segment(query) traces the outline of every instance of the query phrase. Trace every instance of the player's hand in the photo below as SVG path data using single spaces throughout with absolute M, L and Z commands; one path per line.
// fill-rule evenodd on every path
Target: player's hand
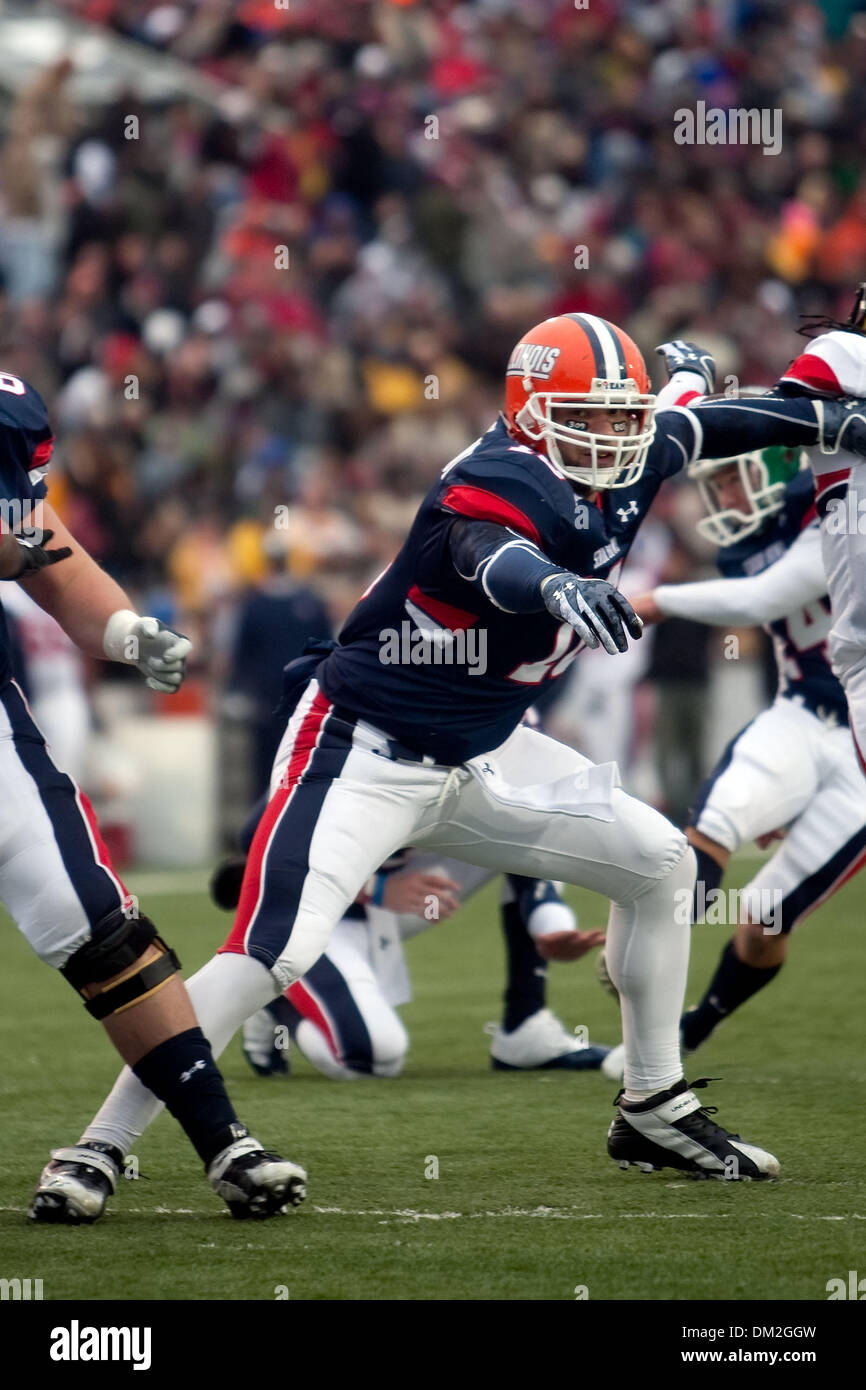
M 659 623 L 665 619 L 667 615 L 659 608 L 654 596 L 654 590 L 640 595 L 631 597 L 629 601 L 633 609 L 644 625 Z
M 534 943 L 537 951 L 544 960 L 552 962 L 572 962 L 578 960 L 590 951 L 604 943 L 605 935 L 604 930 L 595 930 L 585 931 L 575 930 L 548 933 L 534 938 Z
M 847 397 L 833 400 L 815 399 L 813 403 L 819 425 L 819 442 L 823 453 L 835 453 L 841 449 L 866 456 L 866 399 Z
M 774 841 L 782 841 L 785 837 L 787 832 L 785 828 L 779 828 L 775 830 L 763 835 L 755 837 L 755 842 L 759 849 L 767 849 Z
M 672 340 L 656 346 L 655 352 L 663 356 L 670 378 L 678 371 L 688 371 L 699 375 L 704 381 L 707 393 L 713 392 L 715 385 L 715 363 L 713 357 L 697 345 L 683 340 Z
M 128 610 L 119 610 L 108 621 L 103 640 L 103 648 L 107 658 L 135 665 L 146 678 L 146 683 L 151 689 L 164 693 L 176 693 L 184 679 L 186 660 L 193 646 L 187 637 L 169 628 L 154 617 L 142 617 Z
M 643 624 L 623 594 L 605 581 L 582 579 L 572 573 L 550 576 L 542 585 L 541 592 L 547 610 L 555 617 L 571 625 L 585 644 L 594 649 L 601 644 L 608 653 L 625 652 L 628 646 L 626 631 L 635 639 L 641 637 Z
M 424 917 L 431 903 L 431 899 L 435 899 L 436 913 L 432 920 L 443 920 L 453 915 L 460 906 L 459 885 L 453 880 L 441 874 L 406 868 L 389 873 L 386 881 L 381 905 L 390 911 Z
M 54 531 L 49 530 L 42 532 L 40 542 L 14 533 L 9 537 L 18 549 L 17 566 L 13 572 L 3 575 L 4 578 L 17 580 L 33 576 L 45 568 L 62 561 L 72 555 L 71 547 L 63 547 L 52 550 L 47 549 L 48 543 L 53 539 Z

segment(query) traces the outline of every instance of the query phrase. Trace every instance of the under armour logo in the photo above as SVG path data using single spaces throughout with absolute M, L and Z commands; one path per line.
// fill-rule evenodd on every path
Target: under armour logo
M 206 1063 L 204 1059 L 198 1059 L 190 1069 L 182 1073 L 179 1078 L 182 1083 L 189 1081 L 195 1072 L 206 1067 Z
M 618 516 L 623 523 L 626 522 L 631 515 L 638 515 L 639 509 L 636 500 L 632 498 L 627 508 L 620 507 L 616 509 Z

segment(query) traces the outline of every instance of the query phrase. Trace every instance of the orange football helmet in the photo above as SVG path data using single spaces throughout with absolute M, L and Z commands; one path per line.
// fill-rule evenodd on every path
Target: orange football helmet
M 548 456 L 569 478 L 591 489 L 623 488 L 632 484 L 641 476 L 655 431 L 655 400 L 643 357 L 633 340 L 618 327 L 591 314 L 577 313 L 551 317 L 528 331 L 512 351 L 506 372 L 506 420 L 511 433 L 534 446 L 541 445 Z M 591 411 L 628 410 L 633 416 L 626 424 L 629 432 L 618 436 L 591 430 Z M 559 443 L 573 443 L 589 454 L 586 464 L 570 465 L 563 461 Z M 554 409 L 579 404 L 581 414 L 589 417 L 578 426 L 553 418 Z

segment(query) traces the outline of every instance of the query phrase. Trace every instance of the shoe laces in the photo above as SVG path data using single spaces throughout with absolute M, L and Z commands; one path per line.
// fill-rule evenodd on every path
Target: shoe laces
M 705 1131 L 708 1127 L 715 1129 L 723 1128 L 711 1118 L 718 1113 L 718 1106 L 702 1106 L 687 1118 L 696 1122 L 695 1127 L 699 1127 L 701 1131 Z M 702 1089 L 713 1082 L 722 1080 L 722 1078 L 701 1078 L 689 1084 L 691 1089 Z M 740 1135 L 725 1132 L 731 1140 L 740 1139 Z
M 722 1078 L 711 1078 L 700 1078 L 691 1083 L 687 1083 L 687 1090 L 705 1089 L 711 1083 L 722 1080 Z M 718 1107 L 702 1105 L 698 1111 L 692 1112 L 696 1116 L 702 1115 L 708 1119 L 718 1112 Z M 613 1102 L 614 1107 L 618 1106 L 625 1095 L 625 1088 L 623 1087 L 618 1092 Z

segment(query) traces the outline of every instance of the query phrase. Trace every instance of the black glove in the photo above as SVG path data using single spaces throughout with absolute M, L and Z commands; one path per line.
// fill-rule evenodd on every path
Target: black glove
M 600 643 L 608 653 L 625 652 L 628 646 L 626 631 L 635 639 L 642 635 L 643 623 L 624 596 L 610 584 L 602 580 L 582 579 L 572 573 L 564 572 L 544 580 L 541 591 L 546 608 L 556 618 L 570 624 L 587 647 L 597 648 Z
M 673 376 L 675 372 L 684 370 L 696 373 L 703 378 L 708 393 L 713 392 L 715 384 L 715 363 L 713 357 L 695 344 L 682 340 L 672 340 L 656 347 L 655 351 L 664 357 L 669 376 Z
M 16 580 L 32 576 L 47 567 L 57 563 L 72 555 L 72 548 L 66 547 L 48 551 L 47 545 L 53 538 L 54 532 L 49 530 L 42 533 L 41 543 L 15 534 L 14 539 L 18 545 L 20 556 L 20 568 L 5 578 Z
M 823 453 L 834 453 L 841 449 L 866 457 L 866 400 L 844 396 L 836 400 L 814 399 L 813 404 L 818 419 L 819 433 L 818 441 Z

